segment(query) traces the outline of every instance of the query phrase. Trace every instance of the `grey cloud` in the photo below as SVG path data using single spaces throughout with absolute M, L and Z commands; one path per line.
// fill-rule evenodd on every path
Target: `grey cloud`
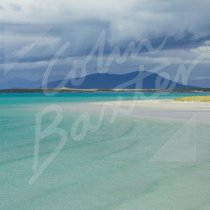
M 89 0 L 85 1 L 81 0 L 73 1 L 62 0 L 58 1 L 44 0 L 46 1 L 35 1 L 31 2 L 27 1 L 23 1 L 21 5 L 12 6 L 15 8 L 24 7 L 17 21 L 24 22 L 52 24 L 56 23 L 69 25 L 78 21 L 92 20 L 96 20 L 109 23 L 110 37 L 109 41 L 113 43 L 126 39 L 153 38 L 166 35 L 175 37 L 178 39 L 182 38 L 186 32 L 191 33 L 195 39 L 209 35 L 210 31 L 209 21 L 210 17 L 210 4 L 208 0 L 202 0 L 198 1 L 190 0 L 175 0 L 171 1 L 155 0 L 135 0 L 130 1 L 120 0 L 113 1 L 109 0 L 104 1 Z M 9 21 L 16 22 L 16 15 L 11 13 L 8 16 L 5 21 Z M 4 18 L 0 14 L 0 19 L 4 20 Z
M 30 71 L 37 62 L 42 61 L 49 62 L 62 44 L 68 41 L 71 42 L 71 46 L 62 54 L 63 63 L 56 66 L 57 71 L 68 68 L 68 64 L 64 59 L 86 56 L 93 46 L 102 30 L 106 30 L 106 38 L 104 56 L 109 56 L 114 46 L 118 46 L 122 52 L 126 49 L 127 45 L 131 40 L 137 43 L 147 37 L 155 47 L 166 37 L 168 37 L 167 41 L 162 51 L 157 55 L 148 55 L 145 50 L 139 56 L 142 60 L 135 60 L 129 59 L 122 65 L 113 64 L 110 71 L 123 73 L 127 71 L 138 70 L 138 66 L 140 62 L 148 66 L 148 68 L 164 61 L 170 61 L 174 65 L 167 70 L 173 75 L 176 70 L 175 66 L 181 63 L 189 63 L 199 56 L 199 47 L 203 46 L 202 50 L 208 53 L 206 41 L 210 40 L 210 26 L 209 22 L 210 16 L 210 4 L 209 0 L 202 0 L 198 1 L 190 0 L 175 0 L 171 1 L 157 0 L 104 0 L 100 1 L 92 0 L 79 0 L 75 1 L 69 0 L 61 0 L 57 1 L 45 0 L 32 1 L 24 0 L 20 1 L 19 4 L 8 4 L 6 0 L 2 0 L 2 10 L 0 14 L 0 28 L 4 28 L 4 36 L 0 33 L 0 38 L 4 39 L 4 55 L 6 55 L 6 63 L 13 62 L 19 63 L 15 66 L 21 71 L 20 66 L 28 62 L 27 68 L 23 71 Z M 206 64 L 201 64 L 196 70 L 196 76 L 206 75 L 210 75 Z M 89 73 L 93 73 L 96 66 L 96 61 L 92 60 L 88 68 Z M 36 70 L 40 69 L 44 68 L 39 66 Z M 58 73 L 63 74 L 64 70 Z
M 19 4 L 15 3 L 10 3 L 10 7 L 16 12 L 22 11 L 21 10 L 21 6 Z

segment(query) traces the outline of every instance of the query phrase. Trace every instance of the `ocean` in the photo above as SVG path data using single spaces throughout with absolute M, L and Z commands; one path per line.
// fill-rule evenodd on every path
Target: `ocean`
M 136 108 L 130 111 L 125 107 L 118 111 L 115 116 L 112 107 L 103 106 L 103 102 L 110 102 L 119 100 L 134 100 L 171 99 L 184 96 L 209 95 L 209 93 L 136 93 L 61 93 L 54 96 L 46 96 L 40 93 L 26 94 L 0 94 L 0 209 L 5 210 L 135 210 L 167 210 L 171 209 L 188 210 L 210 210 L 210 175 L 210 123 L 202 121 L 202 117 L 210 120 L 210 113 L 204 110 L 200 111 L 183 110 L 185 111 L 169 110 L 164 111 Z

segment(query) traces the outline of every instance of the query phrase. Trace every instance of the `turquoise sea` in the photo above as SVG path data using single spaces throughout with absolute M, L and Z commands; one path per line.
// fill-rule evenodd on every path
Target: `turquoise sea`
M 170 99 L 183 96 L 200 95 L 209 95 L 209 93 L 163 93 L 159 94 L 151 93 L 93 93 L 63 93 L 53 96 L 46 96 L 42 94 L 0 94 L 0 210 L 173 210 L 210 210 L 210 204 L 210 122 L 210 113 L 204 110 L 200 111 L 184 110 L 166 111 L 137 109 L 129 114 L 119 114 L 113 119 L 112 111 L 108 107 L 101 116 L 102 103 L 98 104 L 94 102 L 122 100 L 133 100 Z M 72 135 L 72 128 L 79 121 L 75 135 L 79 135 L 87 127 L 89 128 L 80 139 L 75 139 Z M 50 128 L 56 117 L 56 110 L 62 110 L 63 114 L 54 128 Z M 62 142 L 59 131 L 64 132 L 67 137 L 62 146 L 54 149 Z M 49 129 L 49 133 L 45 136 L 38 136 L 37 127 L 43 131 Z M 55 108 L 61 108 L 47 113 L 50 105 Z M 36 171 L 41 171 L 36 178 Z M 197 119 L 195 125 L 194 120 L 195 114 Z M 41 121 L 36 120 L 42 115 Z M 37 138 L 39 141 L 37 150 Z
M 11 105 L 27 103 L 30 104 L 48 103 L 71 102 L 80 102 L 103 101 L 111 101 L 118 100 L 119 98 L 123 100 L 132 100 L 136 99 L 136 98 L 140 100 L 163 99 L 171 99 L 175 98 L 188 96 L 205 95 L 209 95 L 210 93 L 206 92 L 185 92 L 181 93 L 181 92 L 170 93 L 166 92 L 164 93 L 144 92 L 146 93 L 138 92 L 135 93 L 131 92 L 122 93 L 116 92 L 107 92 L 101 93 L 97 92 L 99 93 L 61 93 L 54 95 L 56 96 L 47 95 L 40 93 L 11 93 L 13 94 L 1 93 L 0 96 L 0 104 L 3 105 Z

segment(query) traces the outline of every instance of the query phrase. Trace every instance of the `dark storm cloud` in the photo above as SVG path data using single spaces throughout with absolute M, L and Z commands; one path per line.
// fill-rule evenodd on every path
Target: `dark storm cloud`
M 45 69 L 49 61 L 51 60 L 62 45 L 67 42 L 71 43 L 70 47 L 64 51 L 60 57 L 60 62 L 57 66 L 58 71 L 63 66 L 68 65 L 65 59 L 87 56 L 101 34 L 104 30 L 106 35 L 103 56 L 107 57 L 112 53 L 113 47 L 118 46 L 122 54 L 131 42 L 139 43 L 145 38 L 149 40 L 154 48 L 158 47 L 167 37 L 167 40 L 159 54 L 153 55 L 148 54 L 148 48 L 143 48 L 139 54 L 139 60 L 127 59 L 122 67 L 113 63 L 110 72 L 121 72 L 138 70 L 139 61 L 150 66 L 156 63 L 169 61 L 175 65 L 183 62 L 188 64 L 194 60 L 202 53 L 210 57 L 209 45 L 210 35 L 210 26 L 209 22 L 210 16 L 210 4 L 209 0 L 202 0 L 198 1 L 190 0 L 175 0 L 171 1 L 157 0 L 133 0 L 129 1 L 121 0 L 109 0 L 103 1 L 89 0 L 85 1 L 81 0 L 74 1 L 64 0 L 55 1 L 47 0 L 43 1 L 39 0 L 35 1 L 21 0 L 19 2 L 3 0 L 0 7 L 0 27 L 1 31 L 0 38 L 3 44 L 0 50 L 0 69 L 3 69 L 4 64 L 16 63 L 13 69 L 15 76 L 15 69 L 29 71 L 35 65 L 37 69 Z M 207 69 L 205 60 L 205 65 L 201 63 L 197 70 L 198 75 L 200 70 L 204 75 L 210 75 L 209 71 L 203 71 L 199 69 Z M 92 73 L 96 67 L 93 60 L 87 70 Z M 177 68 L 172 67 L 173 71 Z

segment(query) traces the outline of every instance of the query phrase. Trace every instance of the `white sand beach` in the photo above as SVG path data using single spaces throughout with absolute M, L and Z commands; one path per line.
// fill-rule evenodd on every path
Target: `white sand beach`
M 164 99 L 160 100 L 156 99 L 158 100 L 139 100 L 123 101 L 105 102 L 98 102 L 94 104 L 98 104 L 100 103 L 104 105 L 109 105 L 114 106 L 118 105 L 123 106 L 134 106 L 140 108 L 140 107 L 145 108 L 154 109 L 158 109 L 177 110 L 195 110 L 199 111 L 206 110 L 210 110 L 210 103 L 208 102 L 178 102 L 174 100 L 170 99 Z
M 174 121 L 175 120 L 181 121 L 189 119 L 196 116 L 196 121 L 203 123 L 210 123 L 210 103 L 206 102 L 178 102 L 174 100 L 170 99 L 163 99 L 161 100 L 129 100 L 116 101 L 102 102 L 90 102 L 84 104 L 80 103 L 75 106 L 70 106 L 66 104 L 63 105 L 64 110 L 78 112 L 84 111 L 92 113 L 99 115 L 103 110 L 107 114 L 113 115 L 113 113 L 119 113 L 116 115 L 121 116 L 128 117 L 153 119 L 166 120 Z

